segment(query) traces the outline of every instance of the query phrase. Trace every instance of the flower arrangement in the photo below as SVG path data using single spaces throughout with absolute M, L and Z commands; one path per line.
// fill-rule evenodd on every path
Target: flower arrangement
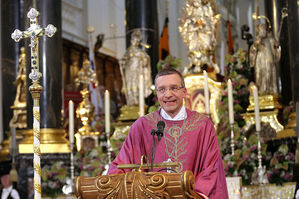
M 46 196 L 50 197 L 51 198 L 56 198 L 57 195 L 62 194 L 62 188 L 66 183 L 66 178 L 68 173 L 67 170 L 68 169 L 64 164 L 62 161 L 56 161 L 52 166 L 46 165 L 42 168 L 42 177 L 41 175 L 42 182 L 41 184 L 43 192 L 42 193 Z
M 288 145 L 284 144 L 283 144 L 279 146 L 278 150 L 274 153 L 272 158 L 271 158 L 269 167 L 267 171 L 267 176 L 270 183 L 282 184 L 282 183 L 291 181 L 293 178 L 294 155 L 289 149 Z
M 102 149 L 99 145 L 98 147 L 90 148 L 83 148 L 76 154 L 75 159 L 75 169 L 76 175 L 89 177 L 94 176 L 101 175 L 105 169 L 105 166 L 108 162 L 107 154 L 102 152 Z

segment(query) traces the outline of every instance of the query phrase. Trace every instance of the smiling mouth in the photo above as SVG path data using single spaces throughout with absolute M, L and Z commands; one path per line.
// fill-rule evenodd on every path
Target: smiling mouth
M 176 102 L 176 100 L 171 100 L 173 101 L 164 101 L 165 104 L 171 104 Z

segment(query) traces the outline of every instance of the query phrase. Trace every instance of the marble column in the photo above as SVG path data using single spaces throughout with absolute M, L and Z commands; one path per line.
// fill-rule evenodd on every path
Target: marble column
M 281 30 L 280 37 L 278 38 L 281 46 L 281 57 L 279 67 L 277 68 L 278 80 L 278 88 L 282 98 L 282 104 L 287 105 L 288 105 L 291 100 L 292 100 L 292 95 L 289 93 L 292 93 L 291 84 L 291 77 L 290 79 L 291 73 L 289 55 L 289 46 L 288 41 L 289 43 L 288 32 L 288 22 L 287 18 L 284 18 L 284 19 Z M 282 20 L 281 16 L 281 12 L 284 7 L 286 7 L 286 1 L 276 0 L 265 0 L 265 9 L 266 15 L 269 19 L 271 22 L 272 30 L 275 37 L 278 37 L 278 33 L 280 26 L 281 20 Z
M 12 0 L 8 1 L 2 0 L 1 3 L 1 66 L 2 80 L 1 84 L 2 88 L 3 117 L 3 129 L 0 130 L 1 132 L 5 132 L 10 130 L 9 126 L 9 122 L 13 115 L 13 111 L 10 107 L 13 105 L 16 93 L 16 86 L 12 83 L 15 81 L 18 68 L 19 50 L 21 46 L 24 46 L 24 42 L 17 43 L 11 39 L 11 34 L 16 28 L 20 29 L 24 29 L 24 23 L 22 14 L 21 9 L 22 5 L 22 1 L 18 0 Z
M 142 29 L 142 34 L 143 40 L 141 41 L 148 44 L 152 46 L 145 51 L 149 54 L 151 60 L 151 64 L 152 76 L 153 80 L 157 72 L 158 53 L 159 36 L 158 29 L 157 6 L 157 0 L 125 0 L 126 14 L 126 42 L 128 48 L 130 44 L 130 36 L 133 29 L 140 28 Z

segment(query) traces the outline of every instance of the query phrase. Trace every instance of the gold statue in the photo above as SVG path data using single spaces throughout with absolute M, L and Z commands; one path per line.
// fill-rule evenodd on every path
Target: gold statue
M 131 44 L 125 53 L 123 57 L 119 62 L 122 75 L 123 82 L 123 86 L 122 90 L 125 94 L 127 105 L 131 106 L 139 104 L 139 75 L 143 74 L 144 80 L 144 95 L 147 96 L 151 93 L 150 86 L 151 88 L 152 82 L 151 71 L 150 58 L 146 52 L 139 47 L 142 37 L 140 30 L 135 30 L 131 36 Z
M 188 50 L 188 57 L 190 61 L 189 66 L 184 69 L 184 74 L 201 72 L 203 66 L 214 68 L 215 73 L 219 73 L 219 67 L 213 61 L 213 54 L 215 50 L 216 46 L 216 25 L 219 23 L 220 15 L 216 14 L 214 2 L 211 0 L 187 0 L 182 10 L 182 16 L 180 19 L 179 32 L 180 32 L 184 42 L 187 46 Z
M 281 50 L 279 42 L 275 39 L 271 31 L 267 31 L 267 24 L 257 24 L 257 31 L 256 40 L 250 48 L 250 54 L 249 52 L 250 60 L 250 66 L 255 68 L 255 80 L 257 87 L 258 85 L 259 94 L 262 95 L 274 94 L 278 94 L 277 83 L 277 65 L 279 62 L 281 55 Z
M 17 87 L 16 90 L 16 96 L 14 101 L 14 105 L 11 107 L 13 110 L 13 117 L 10 121 L 9 126 L 11 127 L 15 126 L 14 127 L 22 129 L 27 128 L 27 120 L 26 99 L 26 59 L 25 48 L 21 46 L 21 53 L 20 53 L 18 69 L 18 74 L 14 83 Z
M 78 76 L 75 80 L 77 86 L 79 86 L 81 83 L 83 87 L 83 89 L 88 89 L 89 91 L 89 84 L 92 83 L 98 84 L 96 73 L 90 66 L 90 62 L 86 59 L 83 63 L 83 67 L 79 70 L 78 75 Z
M 90 66 L 90 62 L 86 58 L 84 62 L 83 61 L 83 66 L 78 73 L 78 77 L 75 80 L 77 86 L 81 85 L 82 83 L 82 89 L 80 92 L 82 96 L 83 99 L 79 106 L 76 110 L 76 114 L 81 120 L 83 126 L 77 131 L 79 132 L 75 134 L 76 140 L 77 150 L 80 150 L 81 148 L 87 140 L 91 137 L 94 141 L 96 147 L 98 144 L 98 140 L 97 135 L 99 135 L 99 132 L 94 132 L 91 126 L 91 122 L 94 118 L 94 107 L 90 100 L 90 96 L 91 92 L 89 88 L 90 83 L 98 84 L 96 73 Z

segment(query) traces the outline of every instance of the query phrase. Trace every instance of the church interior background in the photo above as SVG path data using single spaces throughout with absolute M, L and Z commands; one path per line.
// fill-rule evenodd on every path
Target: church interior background
M 152 83 L 154 75 L 164 67 L 173 67 L 183 72 L 188 93 L 184 103 L 186 107 L 210 116 L 215 125 L 224 166 L 230 198 L 293 198 L 299 178 L 299 151 L 298 126 L 299 92 L 298 78 L 299 74 L 298 56 L 298 36 L 299 3 L 295 0 L 174 0 L 90 0 L 86 1 L 72 0 L 1 0 L 0 55 L 1 59 L 0 116 L 0 162 L 10 161 L 13 169 L 17 171 L 17 182 L 21 198 L 31 198 L 34 192 L 33 181 L 34 172 L 33 165 L 33 150 L 35 111 L 29 87 L 32 83 L 29 77 L 32 59 L 28 38 L 16 42 L 10 37 L 15 29 L 26 30 L 30 24 L 27 14 L 33 6 L 40 14 L 37 22 L 42 27 L 52 24 L 58 29 L 52 38 L 39 37 L 39 67 L 42 77 L 38 82 L 43 88 L 40 94 L 40 123 L 41 183 L 42 197 L 62 198 L 66 197 L 75 198 L 73 184 L 75 176 L 93 176 L 105 174 L 108 165 L 118 152 L 131 124 L 140 116 L 148 113 L 158 108 Z M 131 59 L 129 49 L 134 47 L 134 37 L 138 43 L 136 47 L 141 58 L 135 58 L 139 61 L 144 58 L 149 70 L 145 71 L 126 71 Z M 267 42 L 264 53 L 255 51 L 254 47 L 259 45 L 258 41 Z M 258 23 L 264 23 L 267 34 L 263 35 Z M 274 68 L 274 82 L 267 81 Z M 128 94 L 130 83 L 137 90 Z M 265 59 L 271 59 L 271 65 L 267 68 Z M 230 105 L 230 92 L 234 100 Z M 264 64 L 266 69 L 257 69 Z M 259 96 L 254 95 L 257 87 Z M 69 105 L 71 99 L 74 105 Z M 70 118 L 69 113 L 75 114 Z

